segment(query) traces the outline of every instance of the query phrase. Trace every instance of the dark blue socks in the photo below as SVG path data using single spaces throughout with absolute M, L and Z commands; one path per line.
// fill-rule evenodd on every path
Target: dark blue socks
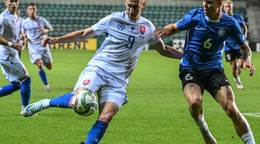
M 10 94 L 20 89 L 21 85 L 20 86 L 20 82 L 11 82 L 11 84 L 6 85 L 1 88 L 0 89 L 0 97 L 9 95 Z
M 71 108 L 69 103 L 72 97 L 73 95 L 74 97 L 74 94 L 68 93 L 63 95 L 62 95 L 58 97 L 54 98 L 51 99 L 49 105 L 50 103 L 50 107 L 54 107 L 67 108 Z
M 85 144 L 98 144 L 102 138 L 108 126 L 108 123 L 103 122 L 101 121 L 97 121 L 93 126 L 89 132 L 87 137 L 86 142 Z
M 39 70 L 38 72 L 41 79 L 44 84 L 44 85 L 48 85 L 48 83 L 46 74 L 44 70 Z
M 22 82 L 20 91 L 22 103 L 23 106 L 27 106 L 29 103 L 29 102 L 31 95 L 31 79 L 30 77 L 28 78 Z

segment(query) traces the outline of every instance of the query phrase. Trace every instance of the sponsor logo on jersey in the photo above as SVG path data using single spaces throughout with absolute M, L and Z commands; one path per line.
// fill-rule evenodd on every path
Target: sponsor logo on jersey
M 224 28 L 220 28 L 218 31 L 218 35 L 221 36 L 223 36 L 225 33 L 225 29 Z
M 87 85 L 91 82 L 90 81 L 89 79 L 85 79 L 83 82 L 83 85 Z
M 118 29 L 120 30 L 124 30 L 125 29 L 125 25 L 121 23 L 120 22 L 117 26 Z
M 142 25 L 141 27 L 140 25 L 140 32 L 143 36 L 146 31 L 146 27 Z

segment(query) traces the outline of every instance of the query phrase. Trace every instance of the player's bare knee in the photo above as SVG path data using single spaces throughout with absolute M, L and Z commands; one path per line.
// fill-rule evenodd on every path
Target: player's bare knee
M 100 115 L 98 119 L 98 120 L 108 123 L 111 121 L 114 115 L 115 114 L 111 111 L 101 114 Z
M 43 70 L 44 68 L 43 64 L 39 63 L 37 63 L 37 66 L 39 70 Z

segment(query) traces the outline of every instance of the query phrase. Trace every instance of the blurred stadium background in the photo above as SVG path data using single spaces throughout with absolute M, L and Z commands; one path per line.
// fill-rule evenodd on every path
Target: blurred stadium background
M 121 11 L 125 10 L 124 0 L 55 0 L 57 1 L 49 0 L 28 0 L 24 1 L 20 1 L 20 5 L 21 17 L 27 18 L 26 9 L 27 4 L 33 2 L 37 4 L 38 10 L 38 15 L 46 18 L 52 25 L 55 31 L 49 35 L 52 36 L 59 36 L 78 29 L 83 29 L 92 25 L 96 23 L 100 19 L 116 11 Z M 147 6 L 142 15 L 147 18 L 151 20 L 157 28 L 161 28 L 167 24 L 175 22 L 181 18 L 185 13 L 194 8 L 202 7 L 202 0 L 157 0 L 147 0 Z M 243 16 L 249 29 L 248 34 L 248 41 L 253 51 L 260 51 L 260 3 L 256 0 L 234 0 L 234 12 L 239 14 Z M 180 48 L 184 46 L 185 31 L 178 34 L 163 40 L 168 44 L 173 45 Z M 91 47 L 90 49 L 96 49 L 101 43 L 103 39 L 92 40 L 90 45 L 85 46 L 83 49 L 88 49 L 87 47 Z M 67 46 L 61 45 L 51 48 L 68 48 L 73 49 L 76 47 L 82 48 L 83 44 L 75 45 L 76 44 Z M 6 8 L 3 0 L 0 6 L 2 11 Z

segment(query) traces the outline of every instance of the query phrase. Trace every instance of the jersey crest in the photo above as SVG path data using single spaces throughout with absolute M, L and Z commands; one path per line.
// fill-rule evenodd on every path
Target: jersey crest
M 140 27 L 140 32 L 143 36 L 144 35 L 146 31 L 146 27 L 142 25 Z
M 89 79 L 85 79 L 83 82 L 83 85 L 87 85 L 91 82 L 90 81 Z
M 225 33 L 226 32 L 224 28 L 220 28 L 218 31 L 218 35 L 221 36 L 223 36 Z

